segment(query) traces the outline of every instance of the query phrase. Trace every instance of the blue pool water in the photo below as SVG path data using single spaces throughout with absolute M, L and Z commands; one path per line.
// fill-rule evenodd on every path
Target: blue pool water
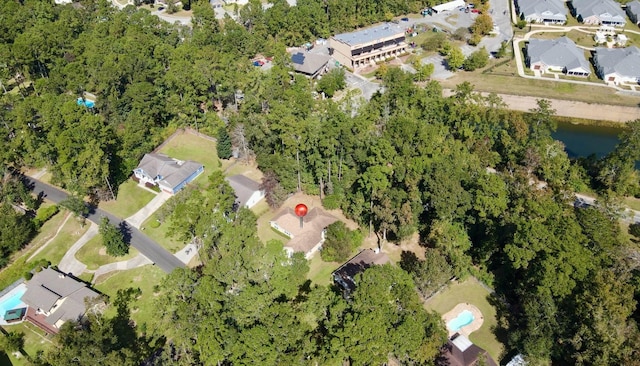
M 19 307 L 24 307 L 23 303 L 20 299 L 26 291 L 26 286 L 16 291 L 9 297 L 4 299 L 0 304 L 0 317 L 4 316 L 5 312 Z
M 475 318 L 471 312 L 467 310 L 464 310 L 458 314 L 458 316 L 447 323 L 447 327 L 451 330 L 453 331 L 457 331 L 461 328 L 469 324 L 474 321 Z
M 87 99 L 83 100 L 82 98 L 78 98 L 77 101 L 77 105 L 82 106 L 84 105 L 85 106 L 89 108 L 93 108 L 95 106 L 95 102 Z

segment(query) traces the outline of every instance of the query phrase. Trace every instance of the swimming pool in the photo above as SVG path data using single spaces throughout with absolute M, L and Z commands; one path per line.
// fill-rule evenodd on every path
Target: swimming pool
M 475 319 L 472 313 L 468 310 L 464 310 L 458 314 L 458 316 L 447 323 L 447 327 L 452 331 L 457 331 L 461 328 L 472 323 Z
M 83 105 L 89 108 L 93 108 L 95 106 L 95 102 L 91 100 L 80 98 L 77 99 L 77 103 L 79 106 L 83 106 Z
M 26 292 L 26 286 L 20 285 L 14 289 L 4 296 L 0 302 L 0 317 L 3 317 L 6 311 L 27 306 L 21 300 L 22 295 Z

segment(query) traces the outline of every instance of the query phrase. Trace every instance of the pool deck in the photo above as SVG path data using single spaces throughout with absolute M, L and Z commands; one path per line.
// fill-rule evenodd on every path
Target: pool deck
M 26 283 L 21 283 L 0 297 L 0 303 L 1 303 L 8 299 L 13 297 L 17 293 L 26 289 Z M 21 323 L 23 321 L 12 321 L 11 323 L 7 323 L 4 319 L 4 312 L 0 316 L 0 325 L 9 325 Z M 9 310 L 17 308 L 26 307 L 28 306 L 22 302 L 17 306 L 10 309 L 3 309 L 2 312 Z
M 482 324 L 484 323 L 484 319 L 482 314 L 480 310 L 475 306 L 471 304 L 467 303 L 459 303 L 451 310 L 445 314 L 442 317 L 446 325 L 450 321 L 457 317 L 462 311 L 467 310 L 473 314 L 474 320 L 469 324 L 460 328 L 459 330 L 451 330 L 447 326 L 448 336 L 451 337 L 457 333 L 463 335 L 467 337 L 473 332 L 481 328 Z

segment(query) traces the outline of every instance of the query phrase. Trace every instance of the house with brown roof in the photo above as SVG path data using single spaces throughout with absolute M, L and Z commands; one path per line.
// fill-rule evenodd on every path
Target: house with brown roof
M 294 51 L 291 55 L 292 63 L 295 71 L 308 77 L 314 79 L 326 72 L 329 68 L 327 67 L 330 57 L 322 54 L 307 52 L 309 51 Z
M 436 361 L 436 366 L 477 366 L 481 365 L 492 366 L 497 366 L 497 364 L 487 352 L 487 351 L 474 344 L 465 336 L 460 334 L 456 334 L 451 338 L 443 348 L 440 356 Z
M 285 250 L 291 255 L 295 252 L 301 252 L 305 253 L 305 258 L 310 259 L 321 247 L 325 239 L 325 231 L 326 227 L 339 220 L 320 208 L 316 207 L 310 210 L 307 215 L 303 217 L 302 226 L 300 224 L 300 218 L 297 216 L 292 208 L 288 207 L 280 211 L 270 222 L 270 226 L 292 239 L 284 245 Z
M 355 276 L 358 274 L 375 265 L 382 265 L 388 263 L 389 259 L 387 255 L 378 251 L 371 249 L 364 249 L 348 261 L 343 264 L 332 273 L 332 276 L 334 284 L 342 289 L 344 298 L 348 298 L 351 292 L 355 291 L 356 285 Z
M 26 284 L 27 289 L 20 300 L 29 306 L 26 319 L 49 333 L 57 333 L 63 324 L 70 320 L 78 320 L 83 317 L 87 310 L 85 300 L 94 299 L 101 296 L 85 284 L 63 273 L 51 268 L 47 268 L 35 274 L 31 280 Z
M 147 183 L 158 186 L 162 191 L 173 194 L 178 192 L 202 173 L 204 169 L 203 165 L 194 161 L 183 161 L 172 158 L 164 154 L 154 153 L 144 154 L 144 156 L 137 168 L 133 170 L 135 180 L 142 183 Z

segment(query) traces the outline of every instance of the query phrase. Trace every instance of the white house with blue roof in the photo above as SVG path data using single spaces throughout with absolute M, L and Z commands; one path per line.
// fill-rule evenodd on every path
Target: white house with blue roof
M 138 167 L 133 170 L 135 180 L 141 183 L 154 185 L 158 186 L 161 190 L 170 194 L 175 194 L 181 190 L 204 171 L 204 166 L 198 162 L 177 160 L 163 154 L 153 153 L 145 154 Z
M 405 40 L 405 29 L 399 25 L 391 23 L 383 23 L 383 24 L 349 33 L 338 34 L 330 38 L 329 43 L 332 53 L 333 58 L 341 64 L 353 69 L 375 64 L 377 62 L 396 57 L 406 52 L 408 46 Z
M 563 0 L 520 0 L 516 2 L 517 12 L 525 21 L 535 23 L 564 24 L 567 20 L 568 9 L 567 9 Z
M 579 21 L 585 24 L 597 25 L 600 24 L 620 27 L 624 27 L 626 23 L 626 18 L 620 4 L 612 0 L 571 0 L 572 13 L 576 18 Z
M 595 51 L 594 61 L 594 65 L 597 71 L 598 76 L 608 83 L 617 85 L 627 83 L 635 84 L 640 82 L 640 48 L 634 46 L 624 48 L 613 48 L 597 47 Z
M 561 72 L 571 76 L 575 76 L 588 77 L 591 73 L 590 65 L 586 58 L 583 50 L 577 47 L 573 41 L 566 37 L 562 37 L 557 39 L 530 39 L 527 48 L 527 62 L 530 68 L 541 73 L 545 73 L 550 71 Z

